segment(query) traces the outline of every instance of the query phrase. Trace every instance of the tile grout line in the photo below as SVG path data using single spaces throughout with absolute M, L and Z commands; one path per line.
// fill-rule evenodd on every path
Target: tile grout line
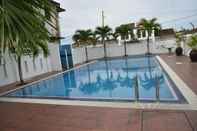
M 167 72 L 170 77 L 174 82 L 177 87 L 181 92 L 183 95 L 191 105 L 196 105 L 195 100 L 197 100 L 197 96 L 196 95 L 188 86 L 176 73 L 161 57 L 157 56 L 156 57 L 160 63 L 163 67 L 166 72 Z
M 144 110 L 142 110 L 141 114 L 140 112 L 141 116 L 141 131 L 143 131 L 143 124 L 144 126 L 143 122 L 144 122 L 143 118 Z
M 189 123 L 190 127 L 192 130 L 192 131 L 196 131 L 195 130 L 188 116 L 185 111 L 183 112 L 185 116 L 188 123 Z

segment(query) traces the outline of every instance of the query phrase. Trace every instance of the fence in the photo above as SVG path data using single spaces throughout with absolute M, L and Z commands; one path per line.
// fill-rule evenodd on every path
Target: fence
M 168 53 L 168 51 L 167 47 L 170 45 L 174 45 L 174 49 L 175 47 L 175 39 L 169 39 L 165 40 L 157 39 L 156 42 L 150 42 L 150 49 L 151 53 L 158 54 L 164 53 Z M 138 55 L 145 54 L 147 51 L 147 45 L 146 41 L 141 41 L 138 43 L 128 43 L 127 46 L 127 55 Z M 115 42 L 114 43 L 106 44 L 108 46 L 106 47 L 107 53 L 107 57 L 117 57 L 124 56 L 125 53 L 124 48 L 124 44 L 119 44 Z M 104 57 L 104 50 L 102 45 L 97 45 L 99 46 L 88 47 L 87 50 L 88 58 L 89 62 L 91 60 L 102 58 Z M 77 47 L 72 49 L 73 55 L 73 61 L 74 65 L 79 64 L 86 62 L 86 57 L 85 48 L 83 47 Z

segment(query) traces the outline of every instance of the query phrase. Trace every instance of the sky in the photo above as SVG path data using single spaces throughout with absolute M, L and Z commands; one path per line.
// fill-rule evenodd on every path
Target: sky
M 55 0 L 60 3 L 62 8 L 66 9 L 66 12 L 60 13 L 60 19 L 61 35 L 68 38 L 78 29 L 95 29 L 95 27 L 100 26 L 102 22 L 101 15 L 102 9 L 105 13 L 105 24 L 113 28 L 122 24 L 128 23 L 137 22 L 142 18 L 146 18 L 149 19 L 154 17 L 158 18 L 158 22 L 161 23 L 163 28 L 170 28 L 172 27 L 178 29 L 182 27 L 187 28 L 191 28 L 190 22 L 197 26 L 197 0 Z

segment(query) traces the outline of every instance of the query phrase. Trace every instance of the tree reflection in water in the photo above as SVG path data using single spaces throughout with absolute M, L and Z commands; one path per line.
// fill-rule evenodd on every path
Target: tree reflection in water
M 162 74 L 158 75 L 156 75 L 153 77 L 152 71 L 151 73 L 151 77 L 149 74 L 149 77 L 147 72 L 145 72 L 143 76 L 144 76 L 144 80 L 141 75 L 140 78 L 139 76 L 140 80 L 141 86 L 146 89 L 149 90 L 152 88 L 155 88 L 157 85 L 158 84 L 164 83 L 164 76 Z
M 139 77 L 141 85 L 141 86 L 147 90 L 149 90 L 153 88 L 158 87 L 157 85 L 164 82 L 164 78 L 162 74 L 160 72 L 159 76 L 158 74 L 154 76 L 153 77 L 153 72 L 158 70 L 156 66 L 153 65 L 155 64 L 151 62 L 155 62 L 151 60 L 152 56 L 148 55 L 147 57 L 148 71 L 149 72 L 145 71 L 143 76 L 144 78 L 143 80 L 142 76 Z
M 127 75 L 125 77 L 121 77 L 120 73 L 116 76 L 117 78 L 116 79 L 113 73 L 114 72 L 112 67 L 111 66 L 113 65 L 110 65 L 108 60 L 105 61 L 105 74 L 101 73 L 98 73 L 96 77 L 96 81 L 91 81 L 91 74 L 95 75 L 94 72 L 90 72 L 92 71 L 88 68 L 87 67 L 88 77 L 88 81 L 85 83 L 81 82 L 79 87 L 80 91 L 84 93 L 86 95 L 92 95 L 98 93 L 100 91 L 105 91 L 109 92 L 109 96 L 112 97 L 113 97 L 113 90 L 114 90 L 119 87 L 118 84 L 121 87 L 132 88 L 133 84 L 133 79 L 129 77 L 129 75 L 127 59 L 125 59 L 125 63 L 126 67 L 127 70 L 123 70 L 125 71 Z M 103 76 L 107 76 L 105 78 L 101 77 Z

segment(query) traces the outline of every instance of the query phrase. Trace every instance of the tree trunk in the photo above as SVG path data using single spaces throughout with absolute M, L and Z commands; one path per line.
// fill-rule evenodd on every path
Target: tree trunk
M 125 56 L 127 56 L 127 44 L 125 40 L 124 41 L 124 46 Z
M 150 55 L 150 47 L 149 43 L 150 41 L 150 37 L 149 39 L 150 36 L 148 34 L 147 43 L 147 54 Z
M 152 74 L 152 70 L 151 67 L 152 69 L 151 64 L 150 58 L 151 59 L 149 55 L 147 58 L 148 59 L 148 63 L 149 73 L 151 80 L 153 78 Z
M 104 57 L 107 58 L 107 55 L 106 44 L 107 43 L 103 42 L 104 44 Z
M 23 76 L 22 72 L 21 63 L 21 56 L 18 56 L 17 61 L 18 66 L 18 70 L 20 82 L 20 84 L 24 84 Z
M 88 75 L 88 79 L 89 81 L 87 82 L 91 83 L 91 76 L 90 69 L 90 65 L 87 65 Z
M 89 60 L 88 55 L 88 51 L 86 46 L 85 48 L 86 60 L 87 63 Z

